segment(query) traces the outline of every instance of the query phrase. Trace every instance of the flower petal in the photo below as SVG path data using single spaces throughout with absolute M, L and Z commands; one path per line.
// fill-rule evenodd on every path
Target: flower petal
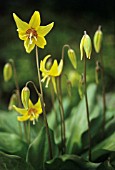
M 47 59 L 50 57 L 51 57 L 51 55 L 47 55 L 43 60 L 43 62 L 41 59 L 40 66 L 40 71 L 41 71 L 45 74 L 48 74 L 49 72 L 49 70 L 46 70 L 45 66 L 46 64 Z M 45 76 L 46 75 L 44 75 L 44 76 Z
M 23 116 L 18 116 L 17 120 L 18 118 L 18 121 L 25 121 L 29 119 L 30 117 L 31 116 L 27 114 Z
M 42 108 L 40 99 L 38 99 L 38 101 L 34 106 L 34 108 L 36 108 L 38 112 L 38 114 L 41 114 L 42 112 Z
M 13 104 L 13 108 L 19 113 L 24 115 L 27 114 L 27 110 L 26 109 L 22 109 L 17 107 L 14 105 Z
M 29 25 L 29 24 L 23 21 L 14 13 L 13 12 L 13 16 L 17 26 L 18 30 L 18 31 L 22 31 L 26 32 L 27 29 L 28 31 Z
M 57 60 L 54 60 L 53 64 L 49 72 L 49 75 L 53 76 L 57 76 L 58 74 L 58 65 Z
M 20 31 L 19 33 L 18 31 L 19 38 L 22 40 L 26 40 L 27 38 L 27 34 L 26 36 L 25 32 Z
M 51 23 L 45 26 L 39 26 L 38 31 L 38 35 L 43 36 L 47 35 L 50 31 L 52 28 L 54 24 L 54 22 Z
M 29 98 L 29 108 L 32 108 L 34 106 L 31 100 Z
M 26 50 L 27 53 L 29 53 L 34 49 L 35 45 L 35 43 L 33 41 L 31 45 L 30 42 L 30 41 L 27 37 L 26 40 L 24 42 L 24 46 Z
M 58 67 L 58 77 L 61 73 L 63 68 L 63 60 L 61 59 L 59 64 Z
M 35 43 L 38 47 L 43 48 L 45 48 L 43 47 L 47 44 L 45 38 L 43 37 L 38 36 L 37 38 L 37 42 L 36 40 Z
M 55 77 L 53 77 L 51 78 L 54 90 L 54 91 L 57 95 L 57 88 L 56 84 Z
M 37 11 L 35 11 L 32 16 L 29 23 L 30 27 L 34 28 L 36 30 L 39 28 L 41 20 L 40 22 L 40 13 Z

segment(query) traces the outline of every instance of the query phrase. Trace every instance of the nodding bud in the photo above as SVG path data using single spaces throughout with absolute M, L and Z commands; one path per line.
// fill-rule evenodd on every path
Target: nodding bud
M 46 68 L 49 70 L 51 68 L 52 64 L 52 60 L 53 59 L 49 58 L 46 64 Z
M 29 105 L 30 91 L 28 87 L 26 86 L 22 89 L 21 94 L 21 98 L 23 105 L 25 109 L 28 109 Z
M 76 57 L 75 53 L 73 49 L 69 49 L 68 52 L 68 56 L 72 64 L 75 69 L 77 68 L 77 64 Z
M 83 57 L 85 51 L 86 55 L 86 56 L 89 60 L 91 55 L 92 49 L 92 45 L 91 40 L 89 36 L 86 32 L 85 30 L 84 33 L 84 34 L 81 40 L 80 45 L 81 59 L 82 61 Z
M 99 26 L 98 30 L 95 32 L 94 37 L 94 47 L 96 52 L 99 53 L 101 48 L 102 40 L 102 35 L 101 26 Z
M 15 94 L 11 94 L 13 95 L 11 96 L 8 108 L 8 110 L 13 110 L 13 105 L 17 105 L 18 103 L 18 98 L 16 93 L 13 93 Z
M 12 65 L 10 63 L 6 63 L 4 66 L 3 71 L 3 75 L 5 83 L 6 82 L 10 80 L 12 76 Z

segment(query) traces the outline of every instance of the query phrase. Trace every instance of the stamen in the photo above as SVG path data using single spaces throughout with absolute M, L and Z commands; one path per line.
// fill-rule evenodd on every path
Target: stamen
M 50 77 L 48 77 L 46 82 L 46 86 L 44 87 L 48 88 L 49 83 L 50 79 Z
M 37 40 L 36 36 L 35 35 L 34 38 L 36 42 Z
M 48 76 L 47 75 L 40 81 L 43 82 L 44 82 Z
M 31 32 L 29 36 L 30 42 L 29 44 L 32 44 L 32 36 L 33 36 Z

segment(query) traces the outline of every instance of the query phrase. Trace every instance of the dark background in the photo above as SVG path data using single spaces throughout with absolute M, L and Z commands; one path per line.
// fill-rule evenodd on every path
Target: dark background
M 28 22 L 31 16 L 35 10 L 40 11 L 42 21 L 40 25 L 45 25 L 53 21 L 56 23 L 53 29 L 50 34 L 48 34 L 46 38 L 48 43 L 44 50 L 39 50 L 40 59 L 41 58 L 50 53 L 53 58 L 60 58 L 62 48 L 64 44 L 70 44 L 75 50 L 77 54 L 79 67 L 80 72 L 82 72 L 82 67 L 80 59 L 79 43 L 85 29 L 90 35 L 92 39 L 94 34 L 97 29 L 98 25 L 102 24 L 102 28 L 104 35 L 103 46 L 103 53 L 105 60 L 105 67 L 107 78 L 107 91 L 114 91 L 115 71 L 115 52 L 114 48 L 115 44 L 115 31 L 114 4 L 114 0 L 60 0 L 34 0 L 30 1 L 24 0 L 23 1 L 17 0 L 12 1 L 10 0 L 2 0 L 0 3 L 0 88 L 0 104 L 1 109 L 7 109 L 8 103 L 11 95 L 15 87 L 13 79 L 9 82 L 5 83 L 3 79 L 3 66 L 10 58 L 14 59 L 17 68 L 19 84 L 21 89 L 29 79 L 37 82 L 37 76 L 35 58 L 35 50 L 30 54 L 26 54 L 25 50 L 23 46 L 23 41 L 19 40 L 16 30 L 16 26 L 13 19 L 12 14 L 14 12 L 24 21 Z M 94 75 L 92 70 L 95 66 L 94 62 L 89 62 L 89 72 L 90 82 L 94 81 Z M 70 67 L 67 60 L 65 62 L 67 65 L 66 70 Z M 34 93 L 32 96 L 33 100 L 37 97 Z M 92 55 L 96 56 L 95 51 Z M 50 101 L 49 97 L 48 99 L 49 103 Z

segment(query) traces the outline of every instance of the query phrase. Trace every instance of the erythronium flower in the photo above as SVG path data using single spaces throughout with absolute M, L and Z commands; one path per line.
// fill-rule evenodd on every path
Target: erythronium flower
M 16 23 L 18 29 L 17 29 L 19 36 L 19 38 L 22 40 L 24 40 L 24 46 L 26 50 L 27 53 L 29 53 L 34 49 L 35 45 L 41 48 L 44 48 L 45 44 L 46 46 L 46 41 L 44 37 L 47 35 L 52 28 L 54 24 L 54 22 L 51 23 L 45 26 L 40 26 L 41 19 L 40 18 L 40 13 L 37 11 L 35 11 L 32 16 L 29 22 L 30 23 L 27 23 L 23 21 L 14 13 L 13 14 L 14 19 Z
M 32 102 L 29 98 L 29 105 L 28 109 L 23 108 L 19 108 L 14 105 L 13 104 L 13 108 L 19 113 L 23 115 L 22 116 L 18 116 L 18 121 L 27 121 L 28 120 L 33 121 L 33 124 L 35 124 L 35 119 L 37 121 L 39 116 L 42 112 L 42 109 L 40 99 L 38 101 L 34 106 Z
M 55 77 L 61 76 L 59 75 L 61 74 L 63 67 L 63 60 L 61 59 L 59 64 L 58 66 L 57 60 L 54 60 L 54 61 L 50 69 L 46 69 L 45 64 L 46 66 L 46 62 L 49 57 L 50 57 L 52 56 L 48 55 L 43 59 L 43 62 L 41 59 L 40 66 L 40 70 L 42 73 L 43 78 L 42 79 L 41 81 L 43 82 L 47 79 L 45 88 L 46 87 L 48 87 L 48 85 L 51 78 L 54 86 L 55 89 Z

